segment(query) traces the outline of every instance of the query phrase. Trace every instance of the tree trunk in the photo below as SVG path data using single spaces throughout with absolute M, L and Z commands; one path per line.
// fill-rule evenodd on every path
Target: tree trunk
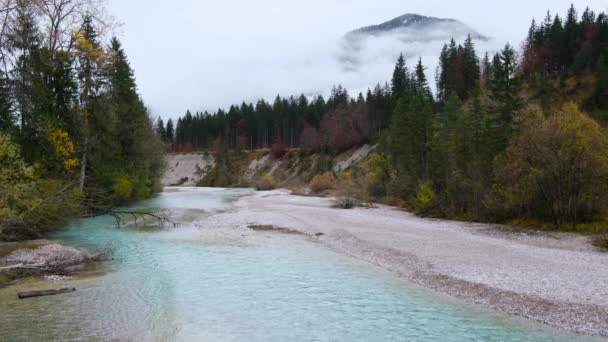
M 83 153 L 82 161 L 81 162 L 80 183 L 80 191 L 83 192 L 84 190 L 85 181 L 86 175 L 87 159 L 88 147 L 88 137 L 85 137 Z

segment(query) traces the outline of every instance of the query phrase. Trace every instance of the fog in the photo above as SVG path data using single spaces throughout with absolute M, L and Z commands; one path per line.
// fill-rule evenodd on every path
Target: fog
M 345 48 L 344 34 L 360 27 L 379 24 L 407 13 L 459 20 L 491 40 L 476 42 L 478 54 L 497 50 L 508 41 L 518 48 L 526 34 L 532 18 L 543 19 L 547 10 L 564 14 L 572 0 L 522 1 L 518 0 L 495 2 L 477 0 L 454 2 L 431 0 L 420 1 L 384 0 L 371 1 L 355 0 L 310 1 L 260 0 L 256 1 L 228 0 L 221 2 L 186 0 L 161 1 L 155 0 L 110 0 L 110 11 L 123 24 L 118 32 L 134 69 L 140 93 L 153 114 L 173 118 L 183 115 L 188 108 L 193 111 L 214 110 L 244 101 L 254 101 L 260 98 L 273 99 L 276 95 L 317 94 L 327 95 L 334 84 L 342 84 L 353 94 L 389 80 L 395 60 L 401 51 L 405 54 L 411 68 L 421 56 L 427 69 L 427 74 L 433 84 L 437 59 L 443 43 L 451 36 L 449 32 L 428 32 L 412 34 L 412 39 L 392 35 L 363 41 L 356 51 Z M 574 3 L 581 12 L 587 4 L 597 12 L 607 9 L 603 0 Z M 345 56 L 353 60 L 345 64 Z

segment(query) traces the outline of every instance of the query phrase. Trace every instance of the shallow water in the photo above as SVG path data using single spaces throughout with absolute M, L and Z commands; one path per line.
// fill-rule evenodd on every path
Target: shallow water
M 139 207 L 170 208 L 180 220 L 186 222 L 177 228 L 161 231 L 115 228 L 111 217 L 101 217 L 78 222 L 54 238 L 70 244 L 91 249 L 110 248 L 115 259 L 98 266 L 79 278 L 51 284 L 30 280 L 7 289 L 0 289 L 0 341 L 112 341 L 317 341 L 588 341 L 593 339 L 563 334 L 534 323 L 470 306 L 402 282 L 391 275 L 362 262 L 334 253 L 303 236 L 249 231 L 225 231 L 205 224 L 205 216 L 214 211 L 231 209 L 228 199 L 244 194 L 250 190 L 191 190 L 164 192 L 158 198 L 141 203 Z M 65 286 L 76 287 L 78 291 L 72 294 L 18 301 L 15 294 L 18 290 Z

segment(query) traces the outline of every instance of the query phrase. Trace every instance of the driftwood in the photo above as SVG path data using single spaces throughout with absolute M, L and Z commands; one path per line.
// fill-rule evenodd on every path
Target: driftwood
M 61 288 L 63 289 L 59 289 L 53 290 L 54 289 L 48 290 L 34 291 L 20 292 L 17 294 L 19 299 L 23 299 L 35 297 L 48 296 L 62 294 L 75 292 L 77 290 L 74 288 Z
M 182 177 L 178 182 L 170 184 L 169 186 L 174 187 L 178 186 L 182 186 L 184 184 L 189 181 L 189 177 Z M 198 165 L 197 166 L 198 168 Z

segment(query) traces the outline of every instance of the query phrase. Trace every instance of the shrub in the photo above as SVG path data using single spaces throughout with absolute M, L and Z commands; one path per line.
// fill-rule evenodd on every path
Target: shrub
M 431 210 L 435 207 L 438 197 L 432 188 L 431 183 L 423 182 L 418 185 L 417 193 L 413 201 L 414 208 L 417 214 L 424 215 L 428 215 Z
M 603 236 L 596 237 L 593 241 L 593 245 L 601 249 L 608 250 L 608 235 L 601 235 Z
M 262 177 L 256 182 L 255 187 L 258 191 L 267 191 L 272 190 L 276 188 L 276 183 L 275 179 L 271 176 L 270 175 L 266 175 Z
M 280 143 L 276 143 L 272 145 L 271 149 L 271 153 L 273 157 L 277 159 L 281 158 L 287 153 L 288 149 L 288 147 L 284 144 Z
M 332 189 L 334 189 L 336 184 L 336 180 L 332 173 L 327 172 L 320 175 L 315 176 L 310 183 L 311 190 L 315 193 L 320 193 Z
M 361 170 L 363 174 L 363 186 L 368 195 L 375 197 L 381 197 L 386 195 L 386 191 L 388 180 L 390 179 L 388 161 L 382 154 L 376 153 L 371 153 L 361 166 Z
M 335 208 L 344 209 L 351 209 L 357 206 L 358 202 L 354 197 L 350 196 L 340 196 L 335 199 L 333 203 L 333 207 Z
M 113 190 L 116 196 L 117 196 L 122 200 L 120 201 L 125 201 L 130 199 L 132 195 L 134 187 L 131 181 L 128 176 L 119 176 L 115 181 L 113 186 Z

